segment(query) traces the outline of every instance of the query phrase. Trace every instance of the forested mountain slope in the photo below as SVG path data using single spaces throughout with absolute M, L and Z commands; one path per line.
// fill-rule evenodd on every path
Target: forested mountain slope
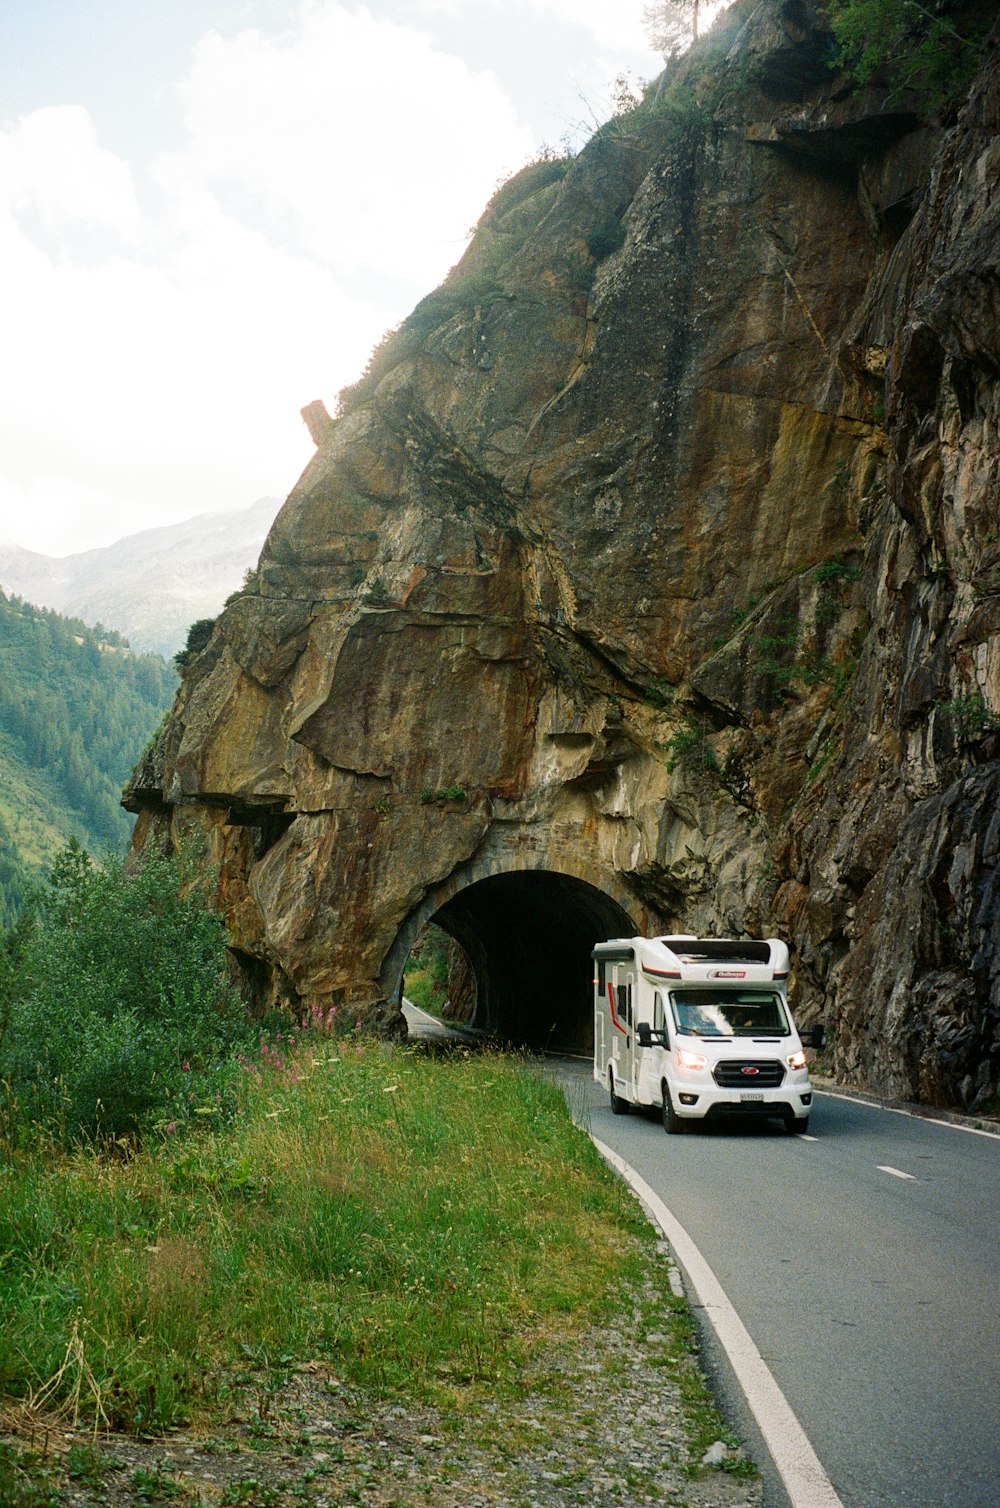
M 173 668 L 157 655 L 135 655 L 119 634 L 102 631 L 101 636 L 81 622 L 0 594 L 0 923 L 9 921 L 20 900 L 26 880 L 46 863 L 71 834 L 93 849 L 124 846 L 133 825 L 118 803 L 122 784 L 173 695 L 176 679 Z

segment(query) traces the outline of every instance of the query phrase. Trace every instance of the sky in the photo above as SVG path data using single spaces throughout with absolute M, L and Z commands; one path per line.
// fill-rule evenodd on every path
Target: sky
M 337 391 L 360 374 L 371 350 L 454 265 L 496 184 L 547 147 L 576 149 L 609 110 L 615 77 L 650 80 L 663 66 L 643 32 L 640 0 L 19 0 L 3 0 L 0 35 L 0 540 L 56 557 L 105 544 L 143 529 L 288 494 L 313 450 L 299 410 L 318 396 L 333 410 Z

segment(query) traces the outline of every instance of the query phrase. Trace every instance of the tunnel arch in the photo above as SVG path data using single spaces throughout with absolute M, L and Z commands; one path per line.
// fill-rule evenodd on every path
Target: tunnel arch
M 558 869 L 514 868 L 488 874 L 429 898 L 408 920 L 392 953 L 398 957 L 398 979 L 410 948 L 426 922 L 434 922 L 458 942 L 470 960 L 476 984 L 476 1007 L 473 1025 L 508 1044 L 534 1049 L 586 1052 L 592 1051 L 593 1026 L 591 949 L 596 941 L 637 934 L 637 924 L 622 902 L 590 881 Z

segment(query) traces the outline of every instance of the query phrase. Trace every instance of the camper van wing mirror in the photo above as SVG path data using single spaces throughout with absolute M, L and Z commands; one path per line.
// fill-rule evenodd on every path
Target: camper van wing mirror
M 639 1022 L 636 1026 L 636 1035 L 638 1043 L 641 1047 L 650 1047 L 656 1042 L 663 1043 L 665 1034 L 661 1031 L 653 1031 L 648 1022 Z
M 818 1051 L 824 1047 L 825 1043 L 825 1027 L 820 1024 L 815 1024 L 805 1035 L 805 1041 L 807 1045 Z

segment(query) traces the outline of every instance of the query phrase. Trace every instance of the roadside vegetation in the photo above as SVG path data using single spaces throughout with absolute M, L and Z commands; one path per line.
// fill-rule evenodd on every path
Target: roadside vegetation
M 226 980 L 224 939 L 183 858 L 99 869 L 75 843 L 63 854 L 34 910 L 4 935 L 0 959 L 0 1405 L 0 1502 L 30 1508 L 90 1487 L 94 1501 L 161 1501 L 184 1495 L 150 1448 L 125 1477 L 121 1442 L 217 1437 L 238 1420 L 243 1444 L 264 1451 L 286 1447 L 298 1427 L 279 1401 L 293 1385 L 321 1389 L 320 1413 L 373 1408 L 395 1399 L 433 1419 L 459 1451 L 513 1449 L 484 1418 L 546 1405 L 578 1439 L 580 1389 L 569 1386 L 562 1352 L 580 1336 L 651 1332 L 655 1361 L 677 1387 L 677 1469 L 698 1472 L 701 1452 L 726 1435 L 694 1361 L 690 1312 L 666 1287 L 666 1268 L 640 1210 L 572 1121 L 561 1093 L 528 1059 L 462 1050 L 442 1055 L 367 1039 L 335 1009 L 304 1024 L 275 1019 L 250 1026 Z M 227 1486 L 223 1502 L 317 1502 L 304 1472 L 294 1489 Z M 620 1347 L 609 1346 L 602 1366 L 620 1372 Z
M 440 1061 L 344 1035 L 331 1023 L 320 1032 L 291 1032 L 243 1061 L 238 1110 L 224 1127 L 156 1137 L 138 1152 L 88 1146 L 67 1153 L 44 1144 L 10 1149 L 0 1197 L 0 1236 L 5 1252 L 0 1373 L 6 1395 L 44 1398 L 92 1422 L 119 1428 L 168 1428 L 224 1400 L 234 1364 L 326 1357 L 352 1382 L 444 1404 L 467 1387 L 514 1388 L 533 1338 L 549 1324 L 596 1317 L 607 1309 L 609 1270 L 633 1282 L 641 1275 L 642 1242 L 622 1239 L 641 1232 L 641 1218 L 570 1122 L 557 1089 L 521 1064 L 501 1058 L 457 1056 Z
M 0 1074 L 7 1096 L 0 1104 L 0 1132 L 10 1147 L 35 1144 L 39 1137 L 67 1148 L 84 1141 L 131 1145 L 147 1133 L 174 1131 L 207 1116 L 223 1118 L 235 1110 L 240 1051 L 249 1052 L 256 1039 L 228 974 L 225 935 L 219 922 L 209 914 L 190 855 L 173 858 L 150 856 L 129 868 L 122 857 L 110 856 L 99 866 L 76 840 L 71 840 L 15 925 L 0 935 Z

